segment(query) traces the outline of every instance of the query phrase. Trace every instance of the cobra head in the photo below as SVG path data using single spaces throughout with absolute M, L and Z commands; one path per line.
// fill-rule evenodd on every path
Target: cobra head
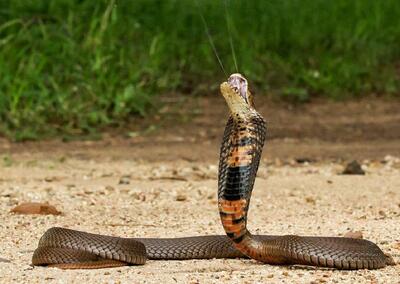
M 254 109 L 253 98 L 248 88 L 248 83 L 246 79 L 242 75 L 238 73 L 234 73 L 229 77 L 227 81 L 222 83 L 220 87 L 221 92 L 225 99 L 231 112 L 233 113 L 240 114 L 244 113 L 250 109 Z

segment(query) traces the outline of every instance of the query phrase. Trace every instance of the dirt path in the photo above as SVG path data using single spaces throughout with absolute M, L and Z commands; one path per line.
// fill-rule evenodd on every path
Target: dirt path
M 177 111 L 167 103 L 163 110 L 166 114 L 162 121 L 155 119 L 146 123 L 149 128 L 157 122 L 161 130 L 145 135 L 136 127 L 125 131 L 134 137 L 125 138 L 108 134 L 103 141 L 63 143 L 59 141 L 13 144 L 4 140 L 0 140 L 0 279 L 1 283 L 131 283 L 263 283 L 399 283 L 400 265 L 374 271 L 343 271 L 298 267 L 276 267 L 257 263 L 251 260 L 219 260 L 149 261 L 146 265 L 90 271 L 62 271 L 55 269 L 29 267 L 30 259 L 40 237 L 48 227 L 59 226 L 118 236 L 167 237 L 223 233 L 217 212 L 215 195 L 216 185 L 218 146 L 226 114 L 218 107 L 223 101 L 209 98 L 181 103 L 179 109 L 189 109 L 196 114 L 193 119 L 191 113 L 183 112 L 178 116 L 168 114 Z M 379 101 L 355 103 L 315 104 L 305 107 L 291 109 L 286 106 L 260 101 L 260 109 L 269 122 L 270 138 L 261 165 L 252 201 L 249 219 L 250 230 L 255 233 L 341 236 L 349 231 L 362 231 L 365 237 L 375 242 L 386 252 L 391 253 L 396 262 L 400 262 L 400 124 L 399 103 Z M 8 212 L 15 206 L 24 201 L 50 202 L 64 213 L 60 216 L 15 215 Z M 359 159 L 366 171 L 364 176 L 340 176 L 344 164 L 353 159 Z M 298 158 L 307 158 L 311 163 L 297 163 Z M 177 121 L 187 120 L 188 115 L 190 120 L 175 127 Z
M 268 127 L 268 143 L 263 157 L 270 159 L 292 159 L 296 157 L 309 157 L 320 160 L 373 159 L 380 159 L 387 155 L 400 156 L 400 100 L 375 100 L 331 103 L 321 102 L 297 106 L 274 102 L 262 97 L 256 101 L 259 111 L 265 117 Z M 42 159 L 43 153 L 57 157 L 65 157 L 107 159 L 105 158 L 123 159 L 127 158 L 146 161 L 175 161 L 180 159 L 196 162 L 214 161 L 218 159 L 219 146 L 228 111 L 220 95 L 215 97 L 195 98 L 184 100 L 180 97 L 167 97 L 159 114 L 150 119 L 132 121 L 130 129 L 112 130 L 103 135 L 103 139 L 99 141 L 74 142 L 64 143 L 58 140 L 42 142 L 30 142 L 14 144 L 0 138 L 0 153 L 21 156 L 31 159 Z

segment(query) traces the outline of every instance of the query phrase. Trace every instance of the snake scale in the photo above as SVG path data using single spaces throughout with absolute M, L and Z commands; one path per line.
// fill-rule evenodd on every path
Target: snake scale
M 144 238 L 121 238 L 92 234 L 58 227 L 49 229 L 41 238 L 32 258 L 32 265 L 45 265 L 68 269 L 79 268 L 100 268 L 134 264 L 144 264 L 147 259 L 202 259 L 248 257 L 265 263 L 283 265 L 296 264 L 346 269 L 377 269 L 393 263 L 392 259 L 384 254 L 378 246 L 368 240 L 336 237 L 305 237 L 293 235 L 276 236 L 262 235 L 252 235 L 247 229 L 247 216 L 252 191 L 266 135 L 266 126 L 263 118 L 255 109 L 252 95 L 249 90 L 247 81 L 241 74 L 232 74 L 227 81 L 221 84 L 220 89 L 230 110 L 230 116 L 226 125 L 220 152 L 218 183 L 218 204 L 220 216 L 226 235 L 204 236 L 166 239 Z

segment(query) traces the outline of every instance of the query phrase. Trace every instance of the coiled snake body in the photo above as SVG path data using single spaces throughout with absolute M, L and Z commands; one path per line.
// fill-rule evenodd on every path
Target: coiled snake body
M 177 259 L 249 257 L 270 264 L 298 264 L 347 269 L 377 269 L 392 263 L 392 259 L 383 253 L 378 246 L 368 240 L 336 237 L 302 237 L 293 235 L 279 236 L 252 236 L 246 227 L 250 199 L 266 134 L 266 130 L 264 120 L 254 107 L 252 96 L 248 89 L 247 80 L 239 74 L 232 74 L 227 81 L 221 84 L 221 92 L 230 108 L 230 116 L 227 123 L 221 147 L 220 156 L 218 184 L 218 205 L 222 223 L 227 236 L 204 236 L 169 239 L 133 238 L 121 238 L 91 234 L 63 228 L 51 228 L 42 237 L 32 259 L 33 265 L 48 265 L 63 268 L 99 268 L 135 264 L 144 264 L 147 259 Z

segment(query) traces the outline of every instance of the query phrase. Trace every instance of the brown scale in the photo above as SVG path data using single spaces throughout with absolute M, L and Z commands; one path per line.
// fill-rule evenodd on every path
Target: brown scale
M 245 199 L 241 199 L 232 201 L 223 199 L 219 199 L 219 203 L 220 213 L 222 212 L 221 217 L 221 221 L 226 232 L 233 234 L 233 239 L 239 238 L 245 233 L 246 229 L 246 223 L 244 218 L 246 213 L 245 209 L 247 205 L 247 201 Z M 239 222 L 234 222 L 237 220 L 242 220 Z
M 228 157 L 228 161 L 229 167 L 234 167 L 245 166 L 251 164 L 252 160 L 252 155 L 251 153 L 253 149 L 253 145 L 247 145 L 245 146 L 240 146 L 236 147 L 233 149 Z

